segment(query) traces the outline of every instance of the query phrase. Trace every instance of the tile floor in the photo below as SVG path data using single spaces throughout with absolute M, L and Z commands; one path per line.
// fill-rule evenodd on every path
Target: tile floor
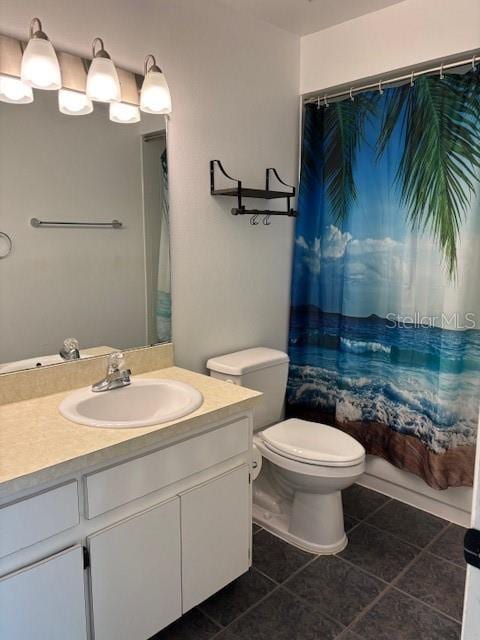
M 349 546 L 340 555 L 318 557 L 301 551 L 254 525 L 252 570 L 156 635 L 152 640 L 458 640 L 460 636 L 465 567 L 462 550 L 464 529 L 446 521 L 362 487 L 356 485 L 344 492 L 345 521 L 349 537 Z

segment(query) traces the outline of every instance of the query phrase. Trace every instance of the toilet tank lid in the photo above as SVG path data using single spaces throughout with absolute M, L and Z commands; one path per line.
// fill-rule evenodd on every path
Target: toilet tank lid
M 211 371 L 232 375 L 240 375 L 257 370 L 289 362 L 288 355 L 281 351 L 273 349 L 260 347 L 256 347 L 231 353 L 221 356 L 210 358 L 207 362 L 207 368 Z

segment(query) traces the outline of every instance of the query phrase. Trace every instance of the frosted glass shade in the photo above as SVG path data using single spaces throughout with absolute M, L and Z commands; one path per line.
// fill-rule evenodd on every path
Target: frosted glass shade
M 60 89 L 58 95 L 59 109 L 61 113 L 68 115 L 85 115 L 91 113 L 93 110 L 93 106 L 92 102 L 85 93 L 64 89 Z
M 21 79 L 3 75 L 0 75 L 0 101 L 13 104 L 27 104 L 33 102 L 33 95 L 32 88 L 21 81 Z
M 46 90 L 58 90 L 61 86 L 61 75 L 59 63 L 53 46 L 50 41 L 46 39 L 33 37 L 29 41 L 23 54 L 21 66 L 21 80 L 28 85 L 34 88 Z
M 160 71 L 154 70 L 150 70 L 146 75 L 142 87 L 140 97 L 140 109 L 146 113 L 161 114 L 170 114 L 172 110 L 170 91 L 164 74 Z
M 103 102 L 119 102 L 121 99 L 121 94 L 120 85 L 117 72 L 111 59 L 106 57 L 95 57 L 92 61 L 87 75 L 86 94 L 92 100 Z
M 135 123 L 140 121 L 140 111 L 138 106 L 120 102 L 111 102 L 109 109 L 109 116 L 111 121 L 118 123 Z

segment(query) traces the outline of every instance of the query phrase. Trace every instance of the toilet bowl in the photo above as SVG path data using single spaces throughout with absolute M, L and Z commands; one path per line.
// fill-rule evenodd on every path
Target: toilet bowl
M 329 426 L 297 419 L 290 419 L 259 432 L 254 439 L 255 446 L 261 451 L 263 458 L 270 464 L 266 465 L 269 487 L 267 505 L 262 498 L 266 493 L 260 478 L 254 485 L 254 517 L 262 526 L 300 548 L 318 554 L 334 554 L 344 549 L 347 543 L 344 527 L 341 491 L 355 482 L 365 471 L 365 450 L 357 441 L 339 430 Z M 278 497 L 277 508 L 272 511 L 272 496 L 275 492 Z
M 322 424 L 293 418 L 281 422 L 288 372 L 288 355 L 280 351 L 259 347 L 209 359 L 207 363 L 211 376 L 260 391 L 264 394 L 263 403 L 254 413 L 254 446 L 262 453 L 262 467 L 253 484 L 253 517 L 256 522 L 277 536 L 302 549 L 317 554 L 334 554 L 344 549 L 347 543 L 344 526 L 341 491 L 357 481 L 365 470 L 365 450 L 355 439 L 336 428 Z

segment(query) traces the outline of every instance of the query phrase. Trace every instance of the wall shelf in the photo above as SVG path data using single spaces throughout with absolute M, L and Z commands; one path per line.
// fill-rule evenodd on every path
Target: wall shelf
M 248 188 L 244 187 L 241 180 L 232 177 L 225 170 L 220 160 L 210 160 L 210 192 L 212 196 L 219 196 L 236 197 L 238 206 L 231 209 L 232 215 L 251 215 L 250 223 L 254 225 L 258 224 L 257 220 L 260 215 L 264 216 L 263 224 L 270 225 L 270 216 L 281 216 L 296 217 L 297 213 L 291 206 L 291 198 L 295 197 L 296 191 L 295 187 L 287 184 L 280 177 L 275 168 L 266 168 L 265 189 L 253 188 Z M 251 198 L 268 200 L 279 199 L 286 199 L 286 211 L 269 210 L 247 209 L 243 202 L 243 198 Z M 223 176 L 236 183 L 236 187 L 222 188 L 216 188 L 215 183 L 215 172 L 217 166 Z M 289 191 L 283 191 L 275 190 L 270 188 L 272 175 L 283 186 L 288 187 Z

